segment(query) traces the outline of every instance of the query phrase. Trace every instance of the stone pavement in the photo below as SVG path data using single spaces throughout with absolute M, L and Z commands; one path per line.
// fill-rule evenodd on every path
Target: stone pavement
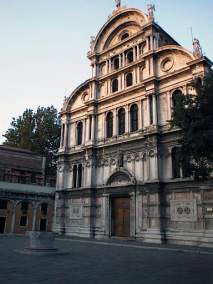
M 9 283 L 14 284 L 45 284 L 49 283 L 54 284 L 79 284 L 84 283 L 88 284 L 92 283 L 103 284 L 125 284 L 129 283 L 154 284 L 213 284 L 213 255 L 212 250 L 203 250 L 198 254 L 196 250 L 177 247 L 144 246 L 137 242 L 130 241 L 120 242 L 121 241 L 101 242 L 73 239 L 61 239 L 56 241 L 56 246 L 63 251 L 69 251 L 69 255 L 57 256 L 45 256 L 41 257 L 35 256 L 27 256 L 14 253 L 14 249 L 20 249 L 24 247 L 25 237 L 15 237 L 0 236 L 0 283 L 5 284 Z

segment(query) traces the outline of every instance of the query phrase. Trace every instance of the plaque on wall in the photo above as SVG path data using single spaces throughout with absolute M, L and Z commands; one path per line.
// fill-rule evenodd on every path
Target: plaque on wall
M 82 205 L 76 204 L 77 205 L 72 204 L 70 210 L 70 219 L 82 219 Z
M 172 221 L 189 222 L 196 222 L 197 220 L 197 204 L 195 199 L 193 200 L 172 200 L 170 201 L 171 219 Z

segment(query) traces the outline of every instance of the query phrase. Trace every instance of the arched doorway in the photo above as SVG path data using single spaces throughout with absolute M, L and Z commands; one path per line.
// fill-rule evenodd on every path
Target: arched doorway
M 129 195 L 127 194 L 122 194 L 122 187 L 124 187 L 131 186 L 135 184 L 135 179 L 126 171 L 118 171 L 113 174 L 108 180 L 107 185 L 111 187 L 115 187 L 119 186 L 121 187 L 121 191 L 111 195 L 110 198 L 110 206 L 111 210 L 110 214 L 111 222 L 110 221 L 111 227 L 111 236 L 120 237 L 130 237 L 130 215 L 131 199 Z

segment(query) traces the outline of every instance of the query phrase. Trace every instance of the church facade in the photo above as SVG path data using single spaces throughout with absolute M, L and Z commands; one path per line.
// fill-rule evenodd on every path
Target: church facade
M 193 40 L 193 53 L 182 47 L 154 21 L 154 5 L 148 5 L 147 14 L 137 9 L 123 7 L 117 0 L 117 7 L 96 36 L 91 38 L 91 43 L 88 55 L 92 68 L 92 77 L 74 90 L 69 98 L 65 99 L 61 113 L 62 128 L 60 148 L 58 154 L 58 162 L 57 185 L 55 205 L 55 231 L 66 236 L 91 237 L 99 238 L 122 237 L 134 238 L 146 242 L 161 243 L 165 242 L 187 244 L 213 245 L 213 187 L 211 183 L 200 184 L 192 180 L 178 162 L 178 142 L 180 130 L 175 128 L 171 129 L 170 124 L 175 98 L 180 93 L 195 93 L 191 82 L 197 78 L 201 78 L 210 70 L 212 62 L 203 56 L 198 39 Z

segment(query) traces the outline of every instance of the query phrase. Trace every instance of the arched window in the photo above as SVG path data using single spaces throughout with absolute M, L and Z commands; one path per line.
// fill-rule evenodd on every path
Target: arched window
M 114 113 L 110 112 L 107 114 L 106 121 L 106 130 L 107 138 L 111 138 L 113 135 L 113 114 Z
M 119 109 L 118 114 L 118 134 L 121 135 L 125 133 L 125 110 L 126 109 L 123 108 Z
M 132 73 L 128 73 L 126 76 L 126 87 L 132 86 L 133 84 L 133 77 Z
M 172 158 L 172 176 L 175 180 L 175 178 L 180 178 L 181 176 L 181 171 L 180 154 L 180 149 L 177 147 L 176 147 L 172 149 L 172 154 L 171 152 Z
M 134 132 L 138 130 L 138 106 L 135 104 L 131 106 L 130 110 L 130 114 L 131 128 L 131 132 Z
M 76 188 L 77 186 L 77 165 L 74 165 L 73 170 L 73 188 Z
M 83 127 L 83 123 L 81 122 L 80 121 L 77 125 L 77 145 L 81 145 L 82 143 L 82 139 Z
M 118 79 L 113 79 L 112 82 L 112 93 L 119 91 L 118 90 Z
M 127 54 L 126 59 L 127 57 L 127 63 L 132 63 L 134 59 L 133 58 L 133 52 L 131 49 Z
M 119 69 L 120 65 L 119 67 L 119 57 L 115 57 L 113 60 L 113 69 L 115 70 Z
M 177 90 L 173 92 L 172 97 L 172 108 L 175 108 L 176 106 L 178 97 L 182 95 L 182 91 L 181 90 Z
M 78 187 L 81 188 L 82 186 L 82 165 L 81 163 L 78 167 Z
M 121 41 L 122 41 L 128 38 L 129 36 L 129 34 L 127 32 L 125 33 L 121 36 Z

